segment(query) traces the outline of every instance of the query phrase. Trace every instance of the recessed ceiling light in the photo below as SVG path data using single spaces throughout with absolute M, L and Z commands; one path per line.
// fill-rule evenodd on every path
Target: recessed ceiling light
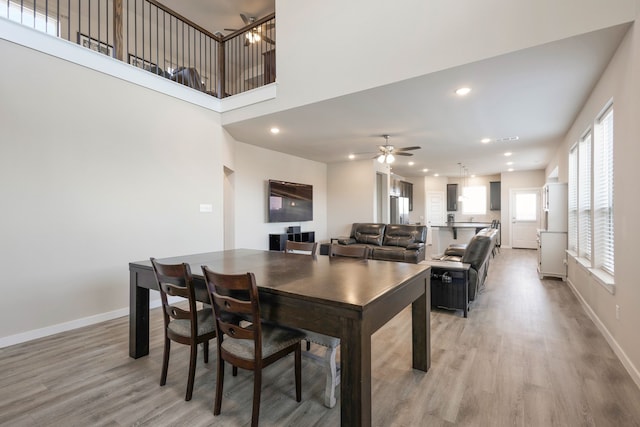
M 512 172 L 515 170 L 513 168 L 509 168 L 508 171 L 508 172 Z
M 473 174 L 469 176 L 472 178 L 475 178 L 476 176 L 477 175 Z
M 491 142 L 491 139 L 489 138 L 484 138 L 480 141 L 484 144 Z
M 439 177 L 439 174 L 437 173 L 434 174 L 435 177 Z
M 513 163 L 512 161 L 511 161 L 509 162 L 508 162 L 505 164 L 509 166 L 514 164 Z
M 509 137 L 505 137 L 497 139 L 496 138 L 496 142 L 510 142 L 517 141 L 519 140 L 519 136 L 511 136 Z
M 412 161 L 408 162 L 409 167 L 410 166 L 413 166 L 415 164 L 413 163 L 415 162 Z
M 280 129 L 276 127 L 272 127 L 270 130 L 271 133 L 274 134 L 278 134 L 280 131 Z
M 512 152 L 506 152 L 505 151 L 504 156 L 508 157 L 512 155 Z
M 461 87 L 455 91 L 456 94 L 460 96 L 464 96 L 470 93 L 471 89 L 472 88 L 466 87 Z
M 348 158 L 350 159 L 354 159 L 355 157 L 355 155 L 353 154 L 349 154 Z
M 430 170 L 426 168 L 421 171 L 423 172 L 427 172 Z

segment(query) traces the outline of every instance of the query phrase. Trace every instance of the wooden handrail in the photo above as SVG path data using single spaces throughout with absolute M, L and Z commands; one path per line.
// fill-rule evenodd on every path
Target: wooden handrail
M 146 1 L 167 13 L 173 16 L 206 35 L 212 38 L 218 42 L 222 42 L 223 39 L 219 37 L 198 25 L 187 18 L 170 9 L 158 2 L 154 0 L 146 0 Z
M 245 26 L 223 37 L 220 41 L 225 42 L 255 27 L 257 27 L 270 20 L 276 17 L 274 12 Z

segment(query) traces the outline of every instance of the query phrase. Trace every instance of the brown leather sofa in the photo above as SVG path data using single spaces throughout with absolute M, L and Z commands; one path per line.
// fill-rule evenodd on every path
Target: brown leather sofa
M 412 263 L 419 263 L 425 259 L 425 244 L 427 233 L 427 227 L 423 225 L 390 224 L 374 223 L 353 223 L 350 235 L 348 239 L 339 239 L 337 244 L 348 245 L 363 245 L 369 247 L 369 258 L 377 260 L 398 261 Z

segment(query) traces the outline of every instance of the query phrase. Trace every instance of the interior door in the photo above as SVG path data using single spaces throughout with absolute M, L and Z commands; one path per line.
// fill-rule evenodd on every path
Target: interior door
M 537 231 L 540 227 L 540 189 L 512 189 L 510 193 L 511 236 L 512 246 L 514 248 L 537 249 Z
M 426 193 L 426 225 L 428 226 L 427 237 L 427 244 L 437 246 L 437 240 L 434 244 L 433 240 L 434 234 L 430 226 L 442 226 L 446 225 L 445 197 L 444 192 L 436 192 L 430 191 Z

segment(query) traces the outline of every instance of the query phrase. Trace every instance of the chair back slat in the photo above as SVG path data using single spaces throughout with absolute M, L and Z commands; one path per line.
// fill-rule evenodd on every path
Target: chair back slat
M 318 243 L 316 242 L 299 242 L 287 240 L 285 244 L 285 253 L 300 253 L 302 252 L 307 253 L 312 256 L 316 254 L 316 251 Z
M 219 345 L 224 339 L 224 334 L 236 339 L 249 339 L 254 341 L 257 351 L 261 351 L 262 341 L 259 303 L 257 287 L 253 273 L 233 275 L 219 274 L 204 266 L 202 268 L 215 318 Z M 249 326 L 241 326 L 240 318 L 250 322 Z
M 332 257 L 338 256 L 341 257 L 347 257 L 363 259 L 367 259 L 369 255 L 369 247 L 357 245 L 357 246 L 335 244 L 331 244 L 330 247 L 329 256 Z
M 155 276 L 158 283 L 163 309 L 165 322 L 165 326 L 169 323 L 171 319 L 188 319 L 192 321 L 192 331 L 194 334 L 197 330 L 197 317 L 195 313 L 197 312 L 195 293 L 191 271 L 189 265 L 185 263 L 179 264 L 163 264 L 158 262 L 155 258 L 151 258 Z M 184 309 L 171 305 L 168 300 L 168 296 L 175 296 L 185 298 L 188 302 L 188 308 Z

